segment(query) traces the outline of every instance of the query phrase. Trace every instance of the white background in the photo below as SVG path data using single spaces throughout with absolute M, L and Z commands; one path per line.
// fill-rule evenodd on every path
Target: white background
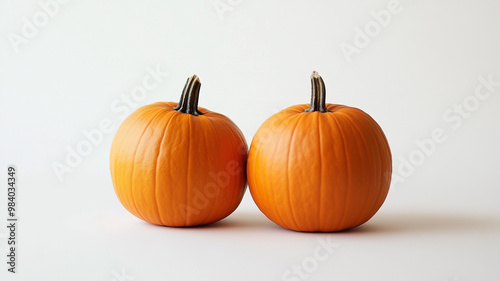
M 393 14 L 388 25 L 372 32 L 369 43 L 347 58 L 340 47 L 342 43 L 355 46 L 356 28 L 363 30 L 374 18 L 371 12 L 387 9 L 388 0 L 364 1 L 212 1 L 95 1 L 60 3 L 59 9 L 44 23 L 25 37 L 22 32 L 25 17 L 31 24 L 44 10 L 34 1 L 0 1 L 0 170 L 1 194 L 0 262 L 5 260 L 7 232 L 5 226 L 7 164 L 17 164 L 19 185 L 18 274 L 9 274 L 5 263 L 0 263 L 0 280 L 288 280 L 302 280 L 299 276 L 285 273 L 298 265 L 304 271 L 303 280 L 500 280 L 500 147 L 500 86 L 487 98 L 474 105 L 474 93 L 481 77 L 500 81 L 500 2 L 492 0 L 464 1 L 399 1 L 399 14 Z M 124 117 L 110 107 L 139 86 L 151 67 L 170 73 L 134 107 L 158 101 L 178 101 L 185 79 L 192 74 L 199 74 L 202 84 L 200 106 L 229 116 L 241 129 L 249 142 L 262 122 L 276 112 L 291 105 L 309 102 L 310 89 L 309 74 L 316 69 L 323 77 L 327 87 L 327 101 L 361 108 L 372 116 L 384 129 L 392 149 L 395 171 L 403 180 L 394 180 L 387 200 L 375 217 L 364 225 L 352 231 L 329 234 L 311 234 L 288 231 L 275 225 L 259 212 L 248 191 L 236 212 L 219 223 L 203 228 L 179 229 L 153 226 L 134 217 L 121 206 L 114 193 L 109 174 L 108 155 L 114 132 Z M 85 139 L 83 130 L 95 130 L 103 119 L 110 119 L 114 126 L 81 162 L 59 180 L 51 166 L 56 162 L 66 165 L 67 147 L 74 149 Z M 435 129 L 442 130 L 447 138 L 422 159 L 416 142 L 429 138 Z M 321 244 L 317 239 L 334 242 L 338 247 L 323 261 L 314 260 L 314 251 Z M 442 115 L 461 116 L 451 110 L 465 100 L 469 102 L 466 119 L 445 120 Z M 413 154 L 415 166 L 412 172 L 397 171 Z M 213 4 L 228 5 L 230 10 L 219 13 Z M 16 35 L 25 39 L 18 45 L 11 42 Z

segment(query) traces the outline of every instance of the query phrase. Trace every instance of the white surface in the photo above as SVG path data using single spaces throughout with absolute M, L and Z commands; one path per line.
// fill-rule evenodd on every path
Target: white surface
M 247 280 L 282 280 L 283 274 L 295 265 L 311 262 L 320 239 L 330 239 L 339 246 L 303 280 L 498 280 L 500 276 L 500 177 L 499 87 L 459 124 L 442 119 L 444 113 L 474 94 L 480 76 L 500 81 L 499 1 L 400 1 L 401 11 L 348 63 L 339 46 L 343 41 L 352 45 L 356 27 L 363 28 L 373 18 L 370 12 L 385 9 L 390 1 L 221 1 L 235 6 L 220 19 L 211 1 L 69 1 L 16 52 L 9 41 L 10 32 L 20 35 L 24 17 L 29 18 L 43 10 L 34 1 L 0 1 L 0 171 L 13 162 L 19 169 L 19 273 L 14 276 L 6 272 L 6 264 L 0 265 L 0 280 Z M 414 141 L 432 137 L 433 130 L 440 129 L 447 136 L 403 182 L 394 182 L 385 204 L 372 220 L 354 231 L 330 234 L 304 234 L 281 229 L 262 216 L 247 192 L 239 209 L 226 220 L 208 227 L 184 229 L 151 226 L 130 215 L 116 199 L 109 176 L 108 153 L 114 130 L 123 119 L 122 112 L 112 111 L 111 104 L 120 103 L 120 95 L 129 95 L 148 73 L 148 66 L 170 72 L 137 106 L 159 101 L 177 101 L 186 78 L 195 73 L 202 81 L 200 105 L 228 116 L 242 129 L 249 143 L 260 124 L 272 114 L 290 105 L 309 102 L 309 74 L 315 69 L 324 77 L 327 88 L 327 101 L 358 107 L 372 115 L 385 131 L 392 148 L 395 170 L 418 149 Z M 54 162 L 65 163 L 66 145 L 75 148 L 85 137 L 81 131 L 95 129 L 104 118 L 116 125 L 71 172 L 65 173 L 60 182 L 51 166 Z M 2 218 L 0 232 L 0 254 L 5 257 L 5 227 Z M 0 217 L 5 216 L 6 203 L 4 187 L 0 192 Z M 5 186 L 7 172 L 0 172 L 0 182 Z

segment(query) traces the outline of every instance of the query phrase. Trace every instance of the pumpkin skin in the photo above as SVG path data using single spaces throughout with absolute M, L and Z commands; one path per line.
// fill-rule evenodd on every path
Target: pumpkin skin
M 325 89 L 323 79 L 314 71 L 311 78 L 313 91 L 311 105 L 305 104 L 291 106 L 274 115 L 264 122 L 255 135 L 250 147 L 247 166 L 247 175 L 249 187 L 253 199 L 259 208 L 270 220 L 287 229 L 308 232 L 327 232 L 340 231 L 358 226 L 366 222 L 376 213 L 383 203 L 388 193 L 392 170 L 392 162 L 390 149 L 382 129 L 368 114 L 356 108 L 333 104 L 325 104 Z
M 183 227 L 209 224 L 221 220 L 233 212 L 241 201 L 246 188 L 246 169 L 247 147 L 243 134 L 233 122 L 225 116 L 197 106 L 200 83 L 198 77 L 194 76 L 188 79 L 180 103 L 160 102 L 141 107 L 124 120 L 114 137 L 110 154 L 110 169 L 115 192 L 123 206 L 131 213 L 141 219 L 156 225 Z

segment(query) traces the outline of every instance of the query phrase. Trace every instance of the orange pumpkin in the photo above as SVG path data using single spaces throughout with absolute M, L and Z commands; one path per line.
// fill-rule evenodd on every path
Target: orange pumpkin
M 122 123 L 113 140 L 110 155 L 110 166 L 112 179 L 117 196 L 125 208 L 134 215 L 153 224 L 171 226 L 191 226 L 208 224 L 221 220 L 233 212 L 241 201 L 246 188 L 246 169 L 247 145 L 243 135 L 236 125 L 225 116 L 197 106 L 201 84 L 196 74 L 187 81 L 179 103 L 159 102 L 139 108 Z
M 383 203 L 389 190 L 392 168 L 390 148 L 382 129 L 368 114 L 356 108 L 333 104 L 325 104 L 326 91 L 322 78 L 314 71 L 311 77 L 312 87 L 311 105 L 303 104 L 289 107 L 269 118 L 259 129 L 253 139 L 248 156 L 247 173 L 250 192 L 259 209 L 272 221 L 285 228 L 298 231 L 315 232 L 333 232 L 356 227 L 366 222 L 376 213 Z

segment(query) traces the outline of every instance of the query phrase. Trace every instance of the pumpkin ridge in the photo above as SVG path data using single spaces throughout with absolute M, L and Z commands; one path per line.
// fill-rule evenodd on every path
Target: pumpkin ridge
M 125 199 L 119 196 L 118 197 L 118 198 L 123 205 L 124 206 L 131 206 L 129 207 L 133 209 L 134 209 L 136 213 L 138 213 L 136 205 L 132 195 L 132 191 L 130 191 L 130 195 L 128 199 L 125 201 Z M 113 166 L 111 167 L 112 171 L 112 179 L 114 184 L 118 181 L 117 172 L 113 172 L 114 168 L 115 167 L 120 166 L 115 162 L 117 162 L 119 158 L 115 157 L 113 162 Z M 143 107 L 142 110 L 146 112 L 153 111 L 154 109 L 150 107 Z M 109 154 L 111 158 L 113 154 L 117 154 L 118 153 L 112 150 L 112 153 Z M 115 192 L 118 196 L 119 194 L 119 190 L 118 192 L 116 185 L 115 187 Z M 121 133 L 124 135 L 128 134 L 129 131 L 125 131 L 127 132 Z M 134 113 L 139 114 L 139 109 Z M 145 128 L 143 133 L 145 132 L 146 128 Z M 128 208 L 126 207 L 125 208 L 128 210 Z M 113 139 L 113 143 L 115 142 Z
M 219 214 L 218 220 L 222 220 L 228 216 L 234 211 L 241 201 L 241 198 L 244 194 L 246 190 L 246 180 L 245 185 L 242 191 L 238 192 L 227 192 L 231 196 L 228 198 L 222 198 L 222 196 L 216 196 L 211 209 L 208 216 L 204 219 L 202 224 L 207 224 L 211 222 L 208 218 L 212 217 L 214 211 L 218 210 Z M 218 113 L 217 117 L 223 122 L 216 122 L 209 116 L 204 116 L 207 121 L 210 125 L 212 133 L 217 136 L 219 135 L 218 130 L 223 130 L 224 134 L 230 137 L 231 141 L 234 144 L 243 143 L 247 144 L 241 132 L 237 126 L 232 123 L 227 123 L 231 120 L 224 115 Z M 220 210 L 218 208 L 223 205 L 216 203 L 221 200 L 233 203 L 232 205 Z M 212 147 L 207 147 L 208 151 L 214 148 Z M 241 138 L 239 134 L 234 133 L 235 131 L 241 133 Z M 243 171 L 245 171 L 247 167 L 244 167 Z M 246 161 L 243 162 L 245 165 Z M 238 186 L 240 190 L 241 188 Z
M 383 169 L 385 165 L 383 165 L 383 157 L 381 154 L 381 150 L 379 150 L 377 154 L 378 165 L 377 166 L 379 167 L 378 172 L 377 179 L 374 186 L 377 186 L 377 196 L 372 205 L 372 209 L 376 209 L 374 207 L 380 204 L 381 200 L 380 199 L 383 195 L 384 199 L 387 194 L 384 195 L 383 188 Z M 382 139 L 380 137 L 381 130 L 378 125 L 376 127 L 370 126 L 370 130 L 374 138 L 377 142 L 384 143 Z M 373 118 L 367 118 L 370 116 L 366 115 L 368 116 L 363 116 L 366 120 L 370 120 L 370 122 L 374 122 Z M 370 217 L 366 219 L 370 219 Z M 377 131 L 374 130 L 376 129 Z
M 212 218 L 212 214 L 214 211 L 214 205 L 217 206 L 217 199 L 221 196 L 216 196 L 214 201 L 215 201 L 213 205 L 211 206 L 211 210 L 209 211 L 207 216 L 202 220 L 205 224 L 211 216 Z M 206 117 L 206 119 L 209 121 L 206 123 L 210 124 L 211 131 L 212 131 L 214 135 L 217 135 L 217 131 L 213 122 L 210 117 Z M 208 151 L 209 151 L 214 148 L 210 147 L 207 147 Z M 217 186 L 218 188 L 218 185 Z
M 380 126 L 377 123 L 377 127 L 379 132 L 379 138 L 384 145 L 389 148 L 387 151 L 387 154 L 382 151 L 379 152 L 380 158 L 381 163 L 384 163 L 385 170 L 381 168 L 380 180 L 379 183 L 379 188 L 381 191 L 377 200 L 379 209 L 383 204 L 388 194 L 391 182 L 391 177 L 388 181 L 386 176 L 392 176 L 392 156 L 386 136 Z
M 191 115 L 187 115 L 188 120 L 188 124 L 187 129 L 188 127 L 187 141 L 188 139 L 187 151 L 186 156 L 187 154 L 187 159 L 186 180 L 186 191 L 187 189 L 186 196 L 186 204 L 187 206 L 191 206 L 189 203 L 189 198 L 191 193 L 190 190 L 189 178 L 190 180 L 189 173 L 191 165 L 190 163 L 191 139 L 191 128 L 192 130 L 191 123 Z M 185 224 L 189 226 L 189 210 L 187 210 Z
M 145 216 L 139 211 L 139 208 L 137 208 L 137 204 L 136 199 L 134 195 L 134 177 L 135 165 L 132 165 L 131 177 L 130 184 L 130 190 L 132 201 L 134 202 L 134 206 L 139 217 L 144 220 Z M 137 148 L 135 149 L 134 154 L 132 161 L 134 164 L 137 153 L 137 152 L 141 146 L 142 141 L 145 134 L 151 124 L 156 118 L 158 116 L 162 113 L 159 109 L 155 116 L 148 123 L 145 127 L 144 130 L 139 138 L 138 145 L 137 143 Z M 154 109 L 150 111 L 156 111 L 156 109 Z
M 267 134 L 269 137 L 273 131 L 269 129 L 273 127 L 280 128 L 277 126 L 286 120 L 284 119 L 292 118 L 297 115 L 286 112 L 288 108 L 281 111 L 264 122 L 261 126 L 257 131 L 251 143 L 250 147 L 252 151 L 259 151 L 262 149 L 263 143 L 256 140 Z M 265 189 L 265 193 L 261 190 L 249 188 L 252 197 L 262 198 L 264 197 L 271 198 L 271 194 L 269 194 L 273 191 L 269 189 Z M 250 162 L 251 166 L 247 166 L 247 172 L 252 172 L 247 174 L 247 178 L 256 178 L 252 175 L 255 174 L 257 170 L 257 160 L 255 160 Z M 270 204 L 266 204 L 263 206 L 256 205 L 261 210 L 263 214 L 271 220 L 274 221 L 269 214 L 269 213 L 262 209 L 268 207 L 272 209 L 273 208 Z M 285 225 L 285 222 L 278 213 L 276 208 L 274 208 L 273 214 L 276 214 L 277 219 L 282 223 L 275 222 L 279 225 Z M 270 187 L 270 178 L 266 175 L 263 180 L 265 184 L 263 185 Z M 253 153 L 253 158 L 257 157 L 257 153 Z M 266 161 L 265 163 L 260 165 L 265 166 Z M 258 158 L 262 161 L 263 158 Z M 275 202 L 274 197 L 272 202 Z
M 143 135 L 142 135 L 140 140 L 138 144 L 138 148 L 140 148 L 141 147 L 144 140 L 144 136 L 152 124 L 158 124 L 158 122 L 162 120 L 162 118 L 165 113 L 166 109 L 164 108 L 160 108 L 156 106 L 152 108 L 152 114 L 156 114 L 150 120 L 151 122 L 147 125 Z M 160 224 L 161 220 L 160 216 L 159 218 L 158 216 L 159 222 L 155 224 Z M 156 181 L 156 166 L 155 168 L 155 183 Z M 153 185 L 154 190 L 157 190 L 156 189 L 156 185 L 157 184 Z M 156 203 L 156 191 L 155 192 L 154 198 Z M 148 190 L 151 186 L 147 186 Z M 145 217 L 144 214 L 143 217 Z M 156 113 L 154 112 L 157 111 Z M 134 161 L 135 163 L 135 158 Z
M 276 214 L 275 218 L 273 219 L 279 219 L 277 220 L 281 221 L 281 225 L 286 225 L 286 221 L 282 218 L 280 213 L 276 205 L 276 201 L 274 195 L 272 191 L 273 186 L 272 181 L 272 176 L 271 178 L 267 172 L 265 175 L 265 179 L 264 181 L 266 186 L 271 187 L 265 190 L 267 191 L 264 193 L 264 197 L 271 198 L 272 198 L 273 203 L 271 207 L 270 203 L 268 206 L 271 208 L 275 207 L 273 213 Z M 267 165 L 269 158 L 262 158 L 261 161 L 265 161 L 264 163 Z M 277 121 L 283 122 L 283 120 L 279 120 Z M 257 147 L 257 152 L 259 148 L 261 147 Z
M 322 140 L 321 127 L 320 123 L 321 121 L 320 114 L 317 114 L 318 131 L 318 135 L 319 145 L 318 144 L 319 149 L 319 153 L 320 157 L 318 157 L 320 165 L 319 166 L 319 185 L 320 183 L 319 190 L 319 194 L 318 199 L 319 203 L 318 205 L 319 209 L 318 213 L 319 215 L 318 222 L 318 226 L 314 228 L 318 229 L 321 229 L 322 222 L 321 224 L 322 212 L 322 199 L 321 201 L 322 196 L 323 182 L 322 178 L 323 172 L 323 162 L 322 158 L 323 154 L 322 149 Z
M 277 219 L 281 220 L 281 225 L 287 225 L 288 223 L 287 221 L 283 219 L 280 212 L 279 211 L 276 206 L 276 201 L 272 192 L 272 178 L 267 175 L 266 174 L 265 180 L 266 186 L 269 186 L 270 188 L 266 190 L 265 197 L 272 198 L 274 209 L 274 214 L 276 214 Z M 274 123 L 273 126 L 277 126 L 278 128 L 278 124 L 282 124 L 286 121 L 284 120 L 294 118 L 297 115 L 287 115 L 282 117 L 281 119 L 277 117 L 275 118 L 279 120 L 277 120 L 269 123 Z M 291 202 L 290 195 L 288 190 L 289 188 L 287 187 L 287 192 L 289 200 L 289 202 Z M 290 213 L 294 212 L 293 211 L 291 205 L 289 203 Z M 258 147 L 254 150 L 259 151 L 260 147 L 260 143 Z M 267 161 L 264 163 L 268 164 L 267 163 L 268 158 L 263 158 Z M 286 122 L 290 123 L 290 119 L 287 121 Z M 288 178 L 287 180 L 287 184 L 288 186 Z M 273 207 L 269 205 L 271 209 Z M 295 221 L 295 225 L 297 226 L 297 224 Z M 265 212 L 262 213 L 266 214 Z M 287 174 L 288 176 L 288 171 Z
M 346 174 L 346 186 L 348 187 L 346 190 L 346 194 L 344 200 L 343 199 L 344 205 L 344 210 L 342 214 L 342 218 L 339 220 L 338 225 L 335 229 L 339 229 L 343 228 L 343 222 L 345 219 L 347 215 L 349 192 L 350 188 L 349 187 L 351 182 L 350 178 L 351 174 L 349 168 L 345 170 Z M 348 157 L 347 154 L 346 144 L 344 134 L 338 120 L 336 115 L 332 115 L 334 116 L 333 121 L 334 119 L 338 129 L 338 131 L 342 138 L 342 143 L 344 148 L 343 151 L 346 167 L 349 167 L 350 162 Z
M 324 163 L 330 168 L 326 172 L 332 174 L 328 187 L 325 191 L 329 193 L 331 197 L 327 198 L 327 202 L 326 209 L 329 213 L 324 217 L 325 224 L 322 231 L 326 232 L 335 231 L 336 227 L 335 222 L 339 222 L 342 214 L 341 212 L 345 204 L 339 191 L 342 192 L 342 188 L 339 189 L 338 181 L 344 180 L 347 184 L 348 172 L 341 171 L 342 167 L 346 166 L 347 160 L 345 161 L 344 165 L 338 165 L 346 157 L 345 150 L 345 142 L 337 123 L 338 116 L 334 113 L 324 116 L 328 116 L 326 128 L 323 133 L 327 140 L 331 140 L 331 149 L 329 158 L 330 162 L 325 161 Z
M 386 192 L 383 191 L 384 185 L 384 177 L 383 173 L 384 173 L 383 169 L 385 165 L 381 165 L 387 160 L 382 160 L 386 157 L 380 153 L 383 153 L 380 149 L 378 154 L 379 158 L 379 174 L 378 187 L 378 191 L 377 200 L 374 201 L 373 205 L 376 206 L 380 204 L 379 208 L 383 203 L 387 195 L 388 191 Z M 366 114 L 367 115 L 362 117 L 375 124 L 375 128 L 370 126 L 371 131 L 374 136 L 379 142 L 384 144 L 389 147 L 386 137 L 382 130 L 376 121 L 370 116 Z M 392 163 L 392 158 L 388 161 Z M 391 158 L 390 149 L 389 151 L 389 155 Z M 391 172 L 392 170 L 392 166 L 390 166 Z M 378 203 L 382 201 L 382 204 Z M 376 132 L 373 130 L 377 130 Z M 390 181 L 389 184 L 390 186 Z
M 291 201 L 292 196 L 290 190 L 291 190 L 290 185 L 290 169 L 289 171 L 290 163 L 290 156 L 292 149 L 292 144 L 294 140 L 294 136 L 298 126 L 300 122 L 306 115 L 307 114 L 303 114 L 298 117 L 291 135 L 290 137 L 290 141 L 288 146 L 287 161 L 287 165 L 286 169 L 287 175 L 287 187 L 289 202 L 289 204 L 291 212 L 291 216 L 294 222 L 297 229 L 299 229 L 299 226 L 296 219 L 294 210 L 292 207 Z
M 232 140 L 234 144 L 242 143 L 246 144 L 246 139 L 245 139 L 243 134 L 236 125 L 235 126 L 233 122 L 230 127 L 230 123 L 224 122 L 221 124 L 226 128 L 226 132 L 230 135 Z M 231 201 L 231 202 L 239 202 L 242 200 L 238 198 L 243 197 L 246 190 L 246 174 L 245 174 L 241 176 L 245 177 L 245 186 L 244 186 L 242 191 L 240 192 L 243 194 L 235 193 L 234 194 L 234 195 Z M 246 158 L 243 162 L 243 164 L 242 171 L 246 171 L 246 162 L 247 164 Z M 239 135 L 233 132 L 236 131 L 240 133 L 240 135 Z M 248 153 L 248 147 L 246 147 L 246 153 Z M 237 209 L 235 207 L 232 212 L 233 212 Z M 238 203 L 238 204 L 236 207 L 240 204 Z M 240 153 L 242 152 L 237 152 Z M 240 200 L 235 200 L 238 199 Z
M 158 150 L 158 153 L 156 157 L 155 167 L 154 171 L 155 171 L 154 179 L 155 179 L 154 183 L 154 187 L 155 191 L 154 192 L 155 196 L 156 208 L 158 213 L 158 217 L 160 221 L 164 226 L 165 223 L 161 215 L 161 212 L 159 211 L 160 207 L 160 205 L 158 201 L 158 189 L 157 185 L 158 169 L 158 163 L 160 160 L 160 155 L 162 151 L 164 140 L 168 130 L 170 124 L 174 118 L 176 114 L 168 114 L 166 115 L 170 117 L 169 118 L 163 130 L 164 130 L 162 138 L 160 142 L 160 146 Z
M 378 172 L 376 175 L 375 184 L 373 185 L 377 187 L 376 200 L 373 201 L 371 209 L 373 210 L 379 204 L 381 196 L 384 196 L 383 187 L 383 170 L 384 166 L 383 157 L 381 154 L 382 150 L 378 150 L 378 154 L 377 152 L 376 157 L 377 162 Z M 369 126 L 370 130 L 371 133 L 374 139 L 379 143 L 384 143 L 383 141 L 381 142 L 380 135 L 381 131 L 378 126 L 374 128 L 373 126 Z M 369 122 L 375 122 L 369 119 L 373 119 L 372 118 L 368 118 L 368 116 L 364 116 L 362 117 L 366 119 L 371 121 Z M 367 217 L 367 221 L 368 220 L 372 217 L 370 216 L 371 217 Z M 377 129 L 377 131 L 374 130 Z
M 364 135 L 364 130 L 363 130 L 358 126 L 359 122 L 357 122 L 353 121 L 353 116 L 345 113 L 344 115 L 350 124 L 351 127 L 355 128 L 358 133 L 360 137 L 358 138 L 362 139 L 363 145 L 364 148 L 367 153 L 361 153 L 364 155 L 371 155 L 369 152 L 371 151 L 370 147 L 366 141 L 366 139 Z M 366 196 L 365 202 L 361 205 L 361 210 L 358 211 L 361 213 L 362 217 L 367 217 L 364 215 L 365 211 L 368 204 L 366 203 L 370 200 L 370 196 Z M 371 173 L 367 173 L 368 180 L 366 181 L 369 183 L 368 186 L 373 186 L 372 182 L 374 181 L 373 177 L 372 177 Z M 367 170 L 371 171 L 371 168 L 379 166 L 380 165 L 373 164 L 374 160 L 371 156 L 370 159 L 370 168 Z M 362 116 L 363 116 L 364 112 L 360 115 Z M 366 123 L 364 120 L 361 122 Z M 356 117 L 361 114 L 357 114 Z

